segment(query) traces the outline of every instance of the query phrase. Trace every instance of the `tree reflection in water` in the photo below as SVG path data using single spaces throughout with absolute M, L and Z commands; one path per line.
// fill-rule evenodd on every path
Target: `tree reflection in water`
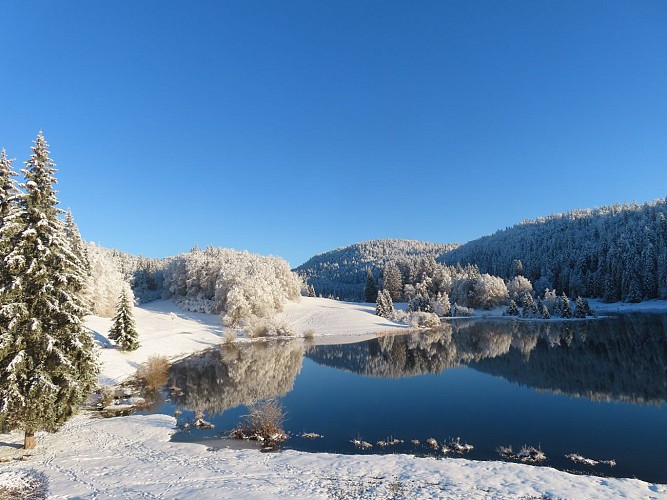
M 243 405 L 248 405 L 259 400 L 286 395 L 292 388 L 295 379 L 301 369 L 304 351 L 302 342 L 296 341 L 271 341 L 241 345 L 225 346 L 188 357 L 173 364 L 170 370 L 170 380 L 172 387 L 179 389 L 172 392 L 172 401 L 180 407 L 191 411 L 204 410 L 210 414 L 221 413 L 228 409 Z
M 440 372 L 453 367 L 465 366 L 534 388 L 601 401 L 615 400 L 627 402 L 661 404 L 667 401 L 667 315 L 633 314 L 585 321 L 545 322 L 498 320 L 467 320 L 443 324 L 439 330 L 401 335 L 385 336 L 364 343 L 313 347 L 305 355 L 320 364 L 374 377 L 393 378 Z

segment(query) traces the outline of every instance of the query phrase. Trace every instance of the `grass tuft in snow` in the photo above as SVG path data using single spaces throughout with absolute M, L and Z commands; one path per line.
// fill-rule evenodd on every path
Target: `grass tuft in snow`
M 169 361 L 165 356 L 159 355 L 149 356 L 146 362 L 141 365 L 137 370 L 135 376 L 137 380 L 141 380 L 149 390 L 154 391 L 166 385 L 168 379 L 169 365 Z

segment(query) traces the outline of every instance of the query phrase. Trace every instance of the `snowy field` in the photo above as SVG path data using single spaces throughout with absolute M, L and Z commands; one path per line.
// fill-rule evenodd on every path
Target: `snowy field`
M 548 468 L 505 462 L 479 462 L 462 459 L 417 458 L 407 455 L 342 455 L 302 453 L 288 450 L 277 453 L 261 453 L 254 449 L 225 448 L 213 451 L 199 444 L 169 442 L 176 420 L 163 414 L 106 419 L 74 418 L 57 434 L 38 434 L 38 449 L 30 451 L 26 461 L 20 461 L 22 437 L 19 433 L 0 435 L 0 457 L 15 458 L 9 463 L 0 463 L 0 488 L 9 474 L 28 469 L 44 472 L 49 480 L 52 498 L 273 498 L 281 497 L 316 498 L 587 498 L 667 498 L 667 485 L 657 485 L 638 480 L 578 476 Z M 151 354 L 162 354 L 174 358 L 219 344 L 225 332 L 216 316 L 179 311 L 170 301 L 157 301 L 135 309 L 135 318 L 142 347 L 133 353 L 121 353 L 114 349 L 103 349 L 101 383 L 112 384 L 131 376 L 139 365 Z M 375 316 L 373 306 L 302 297 L 301 303 L 290 303 L 281 316 L 296 326 L 301 335 L 311 330 L 318 342 L 369 337 L 376 331 L 398 330 L 406 328 Z M 613 306 L 623 310 L 667 310 L 667 303 L 652 302 L 638 305 L 604 305 L 604 309 L 616 312 Z M 89 316 L 87 323 L 103 344 L 111 320 Z

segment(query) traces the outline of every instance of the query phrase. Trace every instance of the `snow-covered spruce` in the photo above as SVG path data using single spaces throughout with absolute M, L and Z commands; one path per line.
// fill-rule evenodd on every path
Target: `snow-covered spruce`
M 115 341 L 121 351 L 131 351 L 136 350 L 139 346 L 138 333 L 136 329 L 132 313 L 132 310 L 127 291 L 123 290 L 118 300 L 116 314 L 113 319 L 111 329 L 110 327 L 108 338 Z
M 3 430 L 20 429 L 25 433 L 24 447 L 31 448 L 36 444 L 34 434 L 38 430 L 55 431 L 73 414 L 95 384 L 98 370 L 92 337 L 81 321 L 86 312 L 82 296 L 86 275 L 85 266 L 72 249 L 72 242 L 68 240 L 53 186 L 56 182 L 54 164 L 49 157 L 48 145 L 40 131 L 32 149 L 32 154 L 22 171 L 25 181 L 17 198 L 14 214 L 4 218 L 1 233 L 4 239 L 2 260 L 6 266 L 0 277 L 0 371 L 3 375 L 0 382 L 0 426 Z

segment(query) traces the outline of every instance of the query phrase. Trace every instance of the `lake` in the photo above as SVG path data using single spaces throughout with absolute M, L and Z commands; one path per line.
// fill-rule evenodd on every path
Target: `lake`
M 278 397 L 287 412 L 286 429 L 292 437 L 283 444 L 287 448 L 311 452 L 358 453 L 408 453 L 421 456 L 445 456 L 424 444 L 429 437 L 443 442 L 456 437 L 475 446 L 471 453 L 449 455 L 481 460 L 500 460 L 496 447 L 511 445 L 516 452 L 523 444 L 541 448 L 548 458 L 544 465 L 574 472 L 619 477 L 634 477 L 653 482 L 667 482 L 667 314 L 629 314 L 584 321 L 459 320 L 445 323 L 438 331 L 384 336 L 368 341 L 335 345 L 310 345 L 302 340 L 258 342 L 210 350 L 175 363 L 170 370 L 170 386 L 180 389 L 155 411 L 173 414 L 178 408 L 180 424 L 193 420 L 194 410 L 204 410 L 205 418 L 216 426 L 211 430 L 179 430 L 173 440 L 200 441 L 221 437 L 236 426 L 250 402 Z M 564 457 L 572 452 L 597 460 L 615 459 L 616 465 L 585 466 Z M 369 450 L 359 450 L 350 441 L 361 438 L 375 445 Z M 375 443 L 393 437 L 405 442 L 382 448 Z M 322 439 L 307 439 L 299 436 L 306 431 L 324 435 Z

